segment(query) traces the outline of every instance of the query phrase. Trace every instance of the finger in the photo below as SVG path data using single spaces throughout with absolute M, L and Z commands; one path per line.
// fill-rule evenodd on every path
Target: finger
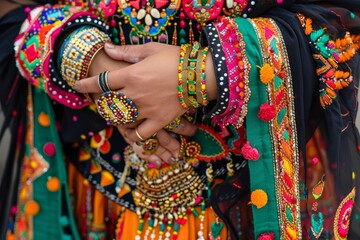
M 182 117 L 181 116 L 180 124 L 176 127 L 175 127 L 170 131 L 184 136 L 192 136 L 196 133 L 197 129 L 197 126 L 194 124 L 189 122 L 186 118 Z
M 151 155 L 149 156 L 147 161 L 149 162 L 149 168 L 155 168 L 159 169 L 161 167 L 162 161 L 160 157 L 156 155 Z
M 127 143 L 131 145 L 133 143 L 126 135 L 126 128 L 122 126 L 116 126 L 118 130 L 122 136 L 123 138 L 126 142 Z
M 143 148 L 143 145 L 136 142 L 132 144 L 134 152 L 135 152 L 138 157 L 139 157 L 143 160 L 150 163 L 154 164 L 154 166 L 149 166 L 152 168 L 158 168 L 161 166 L 161 162 L 162 162 L 160 157 L 153 154 L 146 154 L 146 152 Z
M 159 157 L 162 161 L 170 164 L 172 163 L 172 159 L 174 158 L 173 154 L 166 149 L 162 146 L 159 146 L 155 153 L 154 154 Z
M 139 45 L 125 45 L 117 46 L 111 43 L 106 43 L 105 46 L 105 51 L 109 56 L 110 57 L 115 60 L 124 61 L 132 63 L 136 63 L 142 60 L 148 56 L 155 53 L 159 50 L 160 44 L 156 43 L 150 43 Z
M 99 85 L 98 80 L 98 75 L 90 77 L 75 82 L 73 89 L 81 93 L 102 93 L 102 90 Z M 107 76 L 108 82 L 110 89 L 115 90 L 123 88 L 125 85 L 125 79 L 127 79 L 127 77 L 128 67 L 125 67 L 125 68 L 109 72 Z
M 180 142 L 178 141 L 167 132 L 164 130 L 159 130 L 156 136 L 156 137 L 158 140 L 160 145 L 166 149 L 170 154 L 171 152 L 171 156 L 169 156 L 166 154 L 162 156 L 160 156 L 163 160 L 169 163 L 170 160 L 171 162 L 171 157 L 178 157 L 180 149 Z
M 143 144 L 135 143 L 134 145 L 133 143 L 133 148 L 136 154 L 142 159 L 150 163 L 154 164 L 157 169 L 161 166 L 162 162 L 166 162 L 170 164 L 173 163 L 174 156 L 166 149 L 162 146 L 158 146 L 155 152 L 151 153 L 147 151 L 143 148 Z
M 145 119 L 141 124 L 140 123 L 136 129 L 127 129 L 126 132 L 127 137 L 133 141 L 134 142 L 138 141 L 142 141 L 148 139 L 156 133 L 164 126 L 155 119 Z

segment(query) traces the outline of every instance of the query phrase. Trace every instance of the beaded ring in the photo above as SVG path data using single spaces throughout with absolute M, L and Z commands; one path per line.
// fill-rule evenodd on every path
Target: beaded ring
M 155 153 L 158 147 L 159 147 L 159 143 L 157 139 L 155 138 L 151 138 L 147 139 L 143 144 L 142 147 L 144 151 L 144 155 L 145 154 L 149 155 Z
M 107 92 L 103 92 L 99 99 L 97 101 L 97 106 L 99 113 L 109 124 L 116 125 L 124 125 L 135 122 L 138 114 L 138 112 L 134 102 L 129 98 L 122 93 L 118 92 L 109 91 Z
M 179 128 L 179 127 L 181 124 L 181 119 L 182 118 L 178 117 L 176 118 L 169 123 L 169 124 L 164 127 L 165 130 L 172 131 L 175 129 Z
M 108 75 L 109 71 L 104 71 L 106 72 L 101 72 L 98 76 L 98 85 L 100 89 L 104 92 L 112 91 L 109 86 L 108 81 Z

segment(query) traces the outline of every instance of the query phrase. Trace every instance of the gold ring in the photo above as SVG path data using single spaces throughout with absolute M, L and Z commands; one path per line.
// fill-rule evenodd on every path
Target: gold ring
M 137 136 L 140 140 L 144 142 L 145 141 L 147 140 L 145 139 L 139 134 L 138 129 L 139 128 L 135 128 L 135 132 Z

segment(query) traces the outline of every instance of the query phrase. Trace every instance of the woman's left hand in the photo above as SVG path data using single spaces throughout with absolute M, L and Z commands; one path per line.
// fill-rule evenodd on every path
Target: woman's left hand
M 177 87 L 178 81 L 178 70 L 180 47 L 156 43 L 149 43 L 144 45 L 132 46 L 112 47 L 107 44 L 105 50 L 110 56 L 112 50 L 117 59 L 135 63 L 125 68 L 109 72 L 108 81 L 109 85 L 112 90 L 118 90 L 127 96 L 135 103 L 138 110 L 138 120 L 143 120 L 137 127 L 138 134 L 136 134 L 135 129 L 129 129 L 126 133 L 128 139 L 134 142 L 141 140 L 138 136 L 139 133 L 143 139 L 148 139 L 174 119 L 185 113 L 185 109 L 179 103 Z M 77 82 L 74 88 L 78 91 L 84 93 L 100 93 L 101 91 L 97 82 L 97 75 Z M 137 53 L 132 56 L 132 52 Z

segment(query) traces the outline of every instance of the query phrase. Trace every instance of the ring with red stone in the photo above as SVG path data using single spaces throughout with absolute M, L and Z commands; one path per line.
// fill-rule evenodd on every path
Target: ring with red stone
M 125 125 L 136 121 L 138 115 L 138 111 L 133 101 L 122 93 L 120 92 L 109 91 L 107 92 L 103 92 L 98 100 L 96 101 L 99 114 L 110 124 L 115 125 Z
M 148 155 L 155 153 L 158 147 L 159 147 L 159 143 L 157 139 L 155 138 L 150 138 L 143 142 L 143 143 L 142 147 L 144 151 L 144 154 L 150 154 Z

